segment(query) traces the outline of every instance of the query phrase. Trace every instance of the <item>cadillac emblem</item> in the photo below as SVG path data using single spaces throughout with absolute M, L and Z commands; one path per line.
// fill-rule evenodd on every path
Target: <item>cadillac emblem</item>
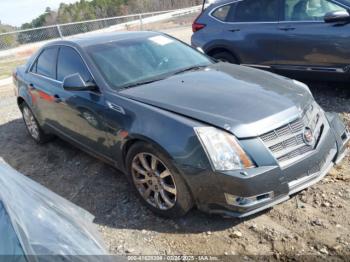
M 303 139 L 306 144 L 311 146 L 312 144 L 313 146 L 314 140 L 314 136 L 312 130 L 308 127 L 307 126 L 304 130 L 303 137 Z

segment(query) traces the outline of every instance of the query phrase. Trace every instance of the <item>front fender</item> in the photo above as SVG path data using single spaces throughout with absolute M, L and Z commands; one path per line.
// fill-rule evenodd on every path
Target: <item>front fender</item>
M 199 123 L 173 113 L 149 106 L 148 110 L 144 110 L 142 114 L 138 115 L 131 127 L 129 131 L 130 137 L 131 138 L 143 140 L 154 145 L 164 152 L 173 161 L 175 166 L 192 166 L 203 169 L 210 167 L 210 165 L 203 149 L 192 127 L 204 125 Z
M 124 109 L 125 115 L 110 112 L 108 119 L 109 125 L 113 130 L 113 149 L 117 154 L 118 167 L 125 169 L 124 162 L 126 153 L 125 146 L 129 145 L 130 141 L 140 140 L 152 144 L 158 148 L 169 157 L 169 158 L 178 169 L 189 166 L 202 169 L 210 168 L 210 164 L 193 128 L 196 126 L 203 126 L 203 123 L 188 118 L 177 114 L 127 98 L 123 98 L 113 101 Z

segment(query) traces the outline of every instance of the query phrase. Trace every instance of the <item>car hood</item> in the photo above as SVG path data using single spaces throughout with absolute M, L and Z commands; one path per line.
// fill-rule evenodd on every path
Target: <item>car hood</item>
M 128 89 L 122 91 L 119 93 L 132 99 L 189 117 L 214 126 L 228 130 L 240 138 L 259 136 L 290 121 L 300 115 L 305 107 L 310 103 L 313 98 L 305 88 L 289 79 L 267 72 L 251 68 L 223 63 L 218 63 L 202 69 L 172 76 L 166 79 L 149 84 Z

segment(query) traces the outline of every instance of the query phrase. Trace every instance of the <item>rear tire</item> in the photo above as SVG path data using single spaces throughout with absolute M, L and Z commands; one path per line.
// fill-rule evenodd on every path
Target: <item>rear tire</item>
M 166 155 L 160 152 L 153 146 L 149 144 L 141 142 L 138 142 L 131 147 L 126 156 L 126 164 L 128 175 L 128 179 L 143 203 L 153 212 L 161 216 L 171 218 L 183 217 L 193 206 L 193 201 L 190 193 L 183 179 Z
M 235 56 L 230 53 L 226 51 L 221 51 L 223 52 L 218 52 L 213 54 L 212 57 L 219 61 L 224 62 L 226 62 L 234 64 L 239 64 L 238 60 Z
M 24 102 L 20 105 L 20 108 L 26 128 L 29 134 L 34 141 L 39 144 L 42 144 L 52 140 L 53 136 L 45 133 L 40 126 L 34 115 L 28 105 Z

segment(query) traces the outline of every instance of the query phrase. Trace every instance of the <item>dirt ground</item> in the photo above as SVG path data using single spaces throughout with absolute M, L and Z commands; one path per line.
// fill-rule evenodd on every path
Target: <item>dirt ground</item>
M 330 256 L 341 255 L 345 258 L 350 255 L 350 174 L 348 157 L 316 185 L 300 193 L 288 201 L 269 210 L 243 220 L 222 218 L 217 216 L 210 216 L 194 210 L 184 218 L 176 220 L 159 218 L 146 209 L 132 193 L 125 177 L 112 168 L 59 139 L 43 146 L 36 145 L 29 137 L 25 129 L 10 86 L 0 88 L 0 156 L 13 167 L 29 177 L 92 213 L 96 217 L 95 221 L 111 254 L 176 255 L 243 255 L 245 259 L 253 258 L 257 255 L 267 255 L 274 259 L 294 257 L 300 255 L 317 255 L 327 260 Z M 344 87 L 340 88 L 316 85 L 312 90 L 317 101 L 328 111 L 334 111 L 341 114 L 350 126 L 350 91 Z

